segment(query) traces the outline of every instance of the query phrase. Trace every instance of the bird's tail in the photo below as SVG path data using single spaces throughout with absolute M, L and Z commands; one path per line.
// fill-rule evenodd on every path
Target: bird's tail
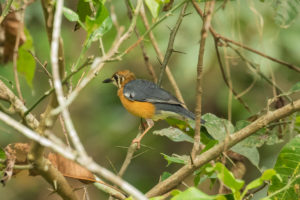
M 180 115 L 186 118 L 188 118 L 194 120 L 195 120 L 195 114 L 190 111 L 186 109 L 180 105 L 172 104 L 168 104 L 159 103 L 155 104 L 157 111 L 165 111 L 175 113 Z M 201 123 L 205 123 L 205 121 L 201 119 Z

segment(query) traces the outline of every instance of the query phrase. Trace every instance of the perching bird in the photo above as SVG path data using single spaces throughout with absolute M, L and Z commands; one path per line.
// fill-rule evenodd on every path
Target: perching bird
M 182 103 L 175 97 L 165 90 L 161 88 L 156 84 L 152 82 L 147 80 L 137 79 L 133 73 L 128 70 L 124 70 L 115 72 L 112 77 L 103 81 L 103 83 L 109 83 L 111 82 L 119 88 L 117 93 L 123 105 L 128 111 L 134 115 L 145 119 L 148 126 L 140 136 L 132 141 L 133 143 L 137 143 L 140 148 L 140 142 L 144 135 L 152 128 L 154 124 L 153 120 L 156 121 L 160 119 L 165 119 L 169 117 L 181 118 L 189 118 L 193 120 L 195 119 L 194 114 L 185 108 L 184 108 Z

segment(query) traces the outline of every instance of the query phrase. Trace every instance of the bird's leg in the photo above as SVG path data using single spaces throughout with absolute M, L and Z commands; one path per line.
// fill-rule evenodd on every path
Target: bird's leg
M 147 124 L 148 126 L 141 135 L 133 140 L 132 143 L 137 143 L 137 147 L 139 150 L 140 146 L 140 142 L 141 140 L 144 136 L 154 125 L 154 123 L 152 119 L 146 119 Z

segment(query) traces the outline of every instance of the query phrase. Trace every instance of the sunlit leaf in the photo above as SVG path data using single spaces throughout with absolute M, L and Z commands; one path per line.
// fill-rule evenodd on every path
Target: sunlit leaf
M 161 176 L 161 180 L 159 181 L 164 181 L 165 180 L 172 175 L 171 173 L 167 172 L 163 172 L 163 174 Z
M 183 164 L 187 164 L 190 158 L 188 157 L 190 156 L 184 155 L 180 155 L 182 156 L 174 154 L 171 156 L 169 156 L 165 154 L 161 153 L 162 156 L 163 154 L 164 159 L 167 160 L 168 164 L 167 162 L 167 166 L 168 166 L 173 163 Z
M 157 18 L 158 15 L 160 10 L 161 4 L 161 2 L 154 0 L 145 0 L 145 2 L 151 13 L 154 18 Z
M 64 7 L 63 9 L 63 13 L 64 15 L 69 21 L 76 22 L 79 20 L 79 17 L 77 13 L 72 10 L 68 8 Z
M 90 16 L 86 16 L 85 22 L 87 29 L 87 31 L 89 35 L 91 34 L 101 26 L 104 21 L 109 15 L 109 13 L 106 7 L 101 3 L 100 3 L 97 10 L 96 15 L 95 17 Z
M 276 171 L 273 169 L 267 169 L 269 170 L 265 170 L 261 176 L 261 177 L 258 178 L 252 181 L 248 184 L 243 192 L 242 197 L 244 197 L 247 193 L 248 191 L 252 189 L 257 188 L 264 184 L 264 181 L 268 181 L 272 179 L 271 178 L 275 175 L 276 175 Z
M 172 200 L 225 200 L 226 198 L 221 196 L 209 195 L 205 194 L 205 193 L 194 187 L 191 187 L 189 188 L 183 192 L 177 192 L 177 194 L 170 199 Z M 172 195 L 174 195 L 173 192 Z
M 218 118 L 218 117 L 210 113 L 205 114 L 201 117 L 206 121 L 206 123 L 202 125 L 204 126 L 210 135 L 214 138 L 219 141 L 223 141 L 225 138 L 227 134 L 232 134 L 236 130 L 232 124 L 231 123 L 231 122 L 225 119 Z M 231 150 L 242 155 L 246 157 L 257 167 L 258 167 L 259 161 L 259 153 L 256 147 L 254 146 L 248 146 L 248 139 L 245 139 L 237 144 L 231 148 Z M 248 124 L 244 123 L 239 125 L 240 127 L 238 128 L 243 128 L 241 127 Z M 216 145 L 212 143 L 211 145 Z
M 225 139 L 227 133 L 230 134 L 234 132 L 234 128 L 232 124 L 227 120 L 219 118 L 216 116 L 210 113 L 208 113 L 202 116 L 202 118 L 206 121 L 203 125 L 211 136 L 215 139 L 219 141 L 221 141 Z
M 270 194 L 274 193 L 279 190 L 283 190 L 276 194 L 273 198 L 282 199 L 298 199 L 299 197 L 300 191 L 299 187 L 300 183 L 300 137 L 295 137 L 288 143 L 283 147 L 279 155 L 274 168 L 280 176 L 282 180 L 280 180 L 277 176 L 273 176 L 268 192 Z
M 193 143 L 193 138 L 189 136 L 180 130 L 180 129 L 172 127 L 168 127 L 160 130 L 153 131 L 153 134 L 162 136 L 166 136 L 167 137 L 171 140 L 175 142 L 181 142 L 185 141 Z
M 227 187 L 231 189 L 236 199 L 239 199 L 240 197 L 240 190 L 243 186 L 245 181 L 237 179 L 233 176 L 232 172 L 231 172 L 221 163 L 216 163 L 215 166 L 210 170 L 213 170 L 217 172 L 218 179 L 224 183 Z
M 24 31 L 26 36 L 26 40 L 19 49 L 18 54 L 17 64 L 17 68 L 18 72 L 25 76 L 25 78 L 29 86 L 32 86 L 32 81 L 34 76 L 36 65 L 35 59 L 33 57 L 28 51 L 30 50 L 30 51 L 34 52 L 33 45 L 33 40 L 28 30 L 25 27 Z

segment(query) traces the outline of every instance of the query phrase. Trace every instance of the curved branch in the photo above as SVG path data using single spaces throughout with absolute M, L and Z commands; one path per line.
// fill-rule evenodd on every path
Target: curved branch
M 295 112 L 300 111 L 300 98 L 298 100 L 287 105 L 281 108 L 274 111 L 270 111 L 253 122 L 249 125 L 231 135 L 228 140 L 221 142 L 212 148 L 198 156 L 193 160 L 193 164 L 188 164 L 181 168 L 167 179 L 159 183 L 152 188 L 146 195 L 147 197 L 151 197 L 160 195 L 165 193 L 172 189 L 178 185 L 187 177 L 200 167 L 219 156 L 223 152 L 229 149 L 239 142 L 253 134 L 260 129 L 272 122 L 283 118 L 290 115 Z

